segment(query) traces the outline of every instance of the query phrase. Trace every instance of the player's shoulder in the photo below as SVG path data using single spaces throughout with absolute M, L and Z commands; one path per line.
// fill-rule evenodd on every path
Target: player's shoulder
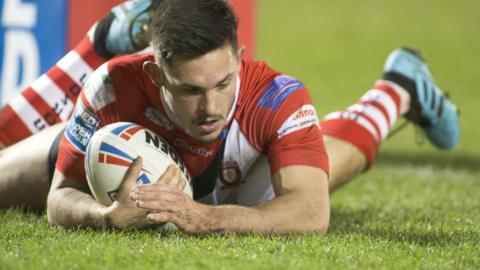
M 240 74 L 240 78 L 244 86 L 249 86 L 260 85 L 263 83 L 270 81 L 277 75 L 282 74 L 272 68 L 264 61 L 247 60 L 243 60 L 241 69 Z
M 265 61 L 243 61 L 240 78 L 241 90 L 243 98 L 241 99 L 246 103 L 255 103 L 256 105 L 264 108 L 275 109 L 279 106 L 290 96 L 299 90 L 306 93 L 305 85 L 295 77 L 284 74 L 272 68 Z
M 146 80 L 142 67 L 144 62 L 148 60 L 153 60 L 153 56 L 150 54 L 136 54 L 134 55 L 128 55 L 117 57 L 101 65 L 89 78 L 84 86 L 84 95 L 86 100 L 94 111 L 97 111 L 110 104 L 116 102 L 119 98 L 122 99 L 122 96 L 127 96 L 131 99 L 134 99 L 133 94 L 138 93 L 138 91 L 131 91 L 136 88 L 142 89 Z

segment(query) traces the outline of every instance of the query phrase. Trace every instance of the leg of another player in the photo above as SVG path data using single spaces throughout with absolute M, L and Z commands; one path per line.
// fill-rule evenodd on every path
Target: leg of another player
M 69 52 L 48 71 L 33 82 L 7 104 L 0 109 L 0 149 L 14 144 L 52 125 L 68 120 L 72 112 L 81 89 L 93 71 L 108 59 L 119 54 L 132 53 L 144 49 L 149 43 L 149 34 L 147 25 L 151 0 L 131 0 L 114 7 L 110 13 L 95 24 L 75 48 Z
M 332 191 L 353 179 L 356 176 L 364 171 L 373 164 L 378 150 L 383 141 L 385 140 L 390 129 L 394 124 L 397 118 L 402 115 L 407 111 L 410 100 L 408 93 L 395 84 L 388 81 L 378 80 L 372 89 L 366 92 L 358 102 L 349 107 L 344 110 L 332 113 L 328 115 L 322 120 L 321 125 L 324 135 L 325 144 L 329 158 L 330 170 L 329 189 Z
M 406 48 L 402 48 L 394 51 L 390 54 L 384 67 L 383 79 L 376 82 L 373 88 L 366 93 L 358 102 L 342 111 L 335 112 L 326 116 L 321 123 L 325 135 L 325 143 L 330 159 L 330 187 L 331 191 L 347 182 L 373 164 L 379 147 L 386 137 L 398 117 L 402 116 L 421 127 L 432 144 L 441 149 L 451 149 L 458 143 L 460 136 L 460 131 L 457 108 L 449 99 L 435 84 L 425 62 L 418 51 Z
M 24 206 L 33 210 L 43 210 L 46 204 L 47 195 L 50 186 L 49 171 L 49 151 L 56 137 L 64 128 L 66 123 L 60 123 L 44 130 L 30 137 L 0 151 L 0 208 L 4 208 L 18 206 Z

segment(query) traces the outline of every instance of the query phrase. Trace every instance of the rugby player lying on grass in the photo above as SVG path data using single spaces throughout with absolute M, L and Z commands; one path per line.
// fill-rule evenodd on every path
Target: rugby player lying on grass
M 154 223 L 172 222 L 185 232 L 233 232 L 284 233 L 326 232 L 329 222 L 329 192 L 343 184 L 373 164 L 379 146 L 398 117 L 403 116 L 422 127 L 430 141 L 441 148 L 451 148 L 458 142 L 459 132 L 456 109 L 434 85 L 427 67 L 416 51 L 405 49 L 396 50 L 387 59 L 383 76 L 357 103 L 343 111 L 331 113 L 319 122 L 307 89 L 298 80 L 273 70 L 265 63 L 242 59 L 243 48 L 238 48 L 236 36 L 236 19 L 229 5 L 221 0 L 165 0 L 155 4 L 149 13 L 153 54 L 141 54 L 116 58 L 99 68 L 92 74 L 81 92 L 72 117 L 60 139 L 55 173 L 48 197 L 47 213 L 50 223 L 65 226 L 80 225 L 98 227 L 110 226 L 119 228 L 140 227 Z M 142 159 L 135 160 L 126 176 L 116 202 L 110 207 L 101 206 L 89 193 L 83 166 L 84 150 L 92 133 L 101 126 L 118 121 L 135 122 L 155 131 L 174 146 L 193 175 L 194 201 L 175 186 L 180 182 L 178 170 L 172 167 L 164 174 L 157 184 L 135 185 Z M 103 49 L 98 44 L 100 34 L 94 34 L 93 43 L 86 51 L 99 53 Z M 234 176 L 222 174 L 223 169 L 235 172 Z M 104 27 L 103 32 L 109 35 L 112 28 Z M 47 136 L 54 136 L 58 129 Z

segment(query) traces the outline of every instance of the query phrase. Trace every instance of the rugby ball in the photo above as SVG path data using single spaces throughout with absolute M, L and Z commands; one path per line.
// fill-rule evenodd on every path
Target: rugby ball
M 107 125 L 95 132 L 91 138 L 87 147 L 85 157 L 85 168 L 89 187 L 95 199 L 104 205 L 109 206 L 115 201 L 116 195 L 127 170 L 137 156 L 142 156 L 142 169 L 137 179 L 137 183 L 142 184 L 147 184 L 156 182 L 165 171 L 170 164 L 176 164 L 181 171 L 183 180 L 186 181 L 184 192 L 192 198 L 192 189 L 190 183 L 190 176 L 185 165 L 172 147 L 162 138 L 150 130 L 137 124 L 126 122 L 119 122 Z

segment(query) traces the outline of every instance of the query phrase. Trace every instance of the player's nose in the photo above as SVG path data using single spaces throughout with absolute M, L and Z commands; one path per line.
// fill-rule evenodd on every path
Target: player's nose
M 216 114 L 216 113 L 218 109 L 220 95 L 213 89 L 209 89 L 204 92 L 200 100 L 200 109 L 201 113 L 203 113 L 207 115 L 211 115 Z

